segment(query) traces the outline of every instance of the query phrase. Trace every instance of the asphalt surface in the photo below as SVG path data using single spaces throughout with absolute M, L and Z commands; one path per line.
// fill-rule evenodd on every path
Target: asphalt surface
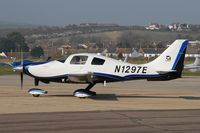
M 56 83 L 44 84 L 40 83 L 39 88 L 46 90 L 49 94 L 36 98 L 28 94 L 28 90 L 34 87 L 33 82 L 35 81 L 31 78 L 26 76 L 24 78 L 24 87 L 22 90 L 20 87 L 20 77 L 16 75 L 12 75 L 8 76 L 0 76 L 0 114 L 15 113 L 25 113 L 48 112 L 62 112 L 85 111 L 94 111 L 117 110 L 158 110 L 181 109 L 200 109 L 200 78 L 195 78 L 191 77 L 183 78 L 171 81 L 159 82 L 148 82 L 144 80 L 124 82 L 113 83 L 107 84 L 106 88 L 101 84 L 97 84 L 91 90 L 96 92 L 97 96 L 91 97 L 93 98 L 81 99 L 73 96 L 73 92 L 78 89 L 86 87 L 88 85 L 70 84 L 62 84 Z
M 102 86 L 104 85 L 99 84 L 92 89 L 92 90 L 97 92 L 97 96 L 86 99 L 80 99 L 72 96 L 73 92 L 77 89 L 83 88 L 87 85 L 69 84 L 58 84 L 54 83 L 50 84 L 40 84 L 40 88 L 47 90 L 49 92 L 47 95 L 35 98 L 28 94 L 27 91 L 34 86 L 32 78 L 25 76 L 24 79 L 24 88 L 20 90 L 20 76 L 12 75 L 10 76 L 0 76 L 0 133 L 31 133 L 35 132 L 48 133 L 67 133 L 111 133 L 133 133 L 137 132 L 142 133 L 148 132 L 155 133 L 200 133 L 200 78 L 196 77 L 186 77 L 172 81 L 162 82 L 148 82 L 144 80 L 114 83 L 108 84 L 107 88 Z
M 46 133 L 146 133 L 193 133 L 200 133 L 200 110 L 180 110 L 162 111 L 156 110 L 158 111 L 103 111 L 81 112 L 75 112 L 43 113 L 18 114 L 8 114 L 0 115 L 0 133 L 33 133 L 37 132 Z

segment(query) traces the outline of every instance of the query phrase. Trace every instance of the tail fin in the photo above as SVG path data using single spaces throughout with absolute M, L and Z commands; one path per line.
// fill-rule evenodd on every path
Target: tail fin
M 194 64 L 196 66 L 200 66 L 200 57 L 196 57 Z
M 181 76 L 184 65 L 185 54 L 187 46 L 189 41 L 187 40 L 177 40 L 172 44 L 157 58 L 153 61 L 148 64 L 156 71 L 161 74 L 165 74 L 165 76 L 167 75 L 169 79 L 182 77 Z M 170 75 L 172 76 L 169 76 Z

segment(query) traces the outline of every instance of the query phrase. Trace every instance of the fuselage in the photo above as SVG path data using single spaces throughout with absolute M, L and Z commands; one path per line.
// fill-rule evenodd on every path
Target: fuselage
M 144 64 L 139 65 L 133 64 L 128 63 L 107 57 L 95 54 L 81 53 L 83 54 L 75 54 L 71 55 L 65 60 L 60 61 L 58 60 L 52 61 L 44 64 L 36 65 L 30 65 L 26 66 L 25 70 L 26 74 L 36 78 L 45 80 L 46 79 L 55 79 L 64 78 L 70 76 L 92 75 L 93 77 L 97 76 L 107 78 L 108 82 L 109 81 L 130 80 L 130 76 L 131 78 L 135 77 L 139 77 L 144 78 L 150 76 L 156 76 L 159 74 L 149 66 Z M 92 79 L 95 80 L 95 78 Z M 95 81 L 98 82 L 100 81 Z

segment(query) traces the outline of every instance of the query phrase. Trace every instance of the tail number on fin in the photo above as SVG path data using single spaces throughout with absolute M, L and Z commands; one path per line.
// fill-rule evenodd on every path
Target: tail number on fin
M 147 73 L 147 67 L 143 66 L 126 66 L 116 65 L 115 69 L 115 73 Z

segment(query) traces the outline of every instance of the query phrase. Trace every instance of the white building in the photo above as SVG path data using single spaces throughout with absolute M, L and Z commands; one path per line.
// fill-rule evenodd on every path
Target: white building
M 159 30 L 160 29 L 160 25 L 157 23 L 151 23 L 149 26 L 145 27 L 147 30 Z
M 168 24 L 168 28 L 173 31 L 178 29 L 178 28 L 180 24 L 181 23 L 173 23 L 169 25 Z

